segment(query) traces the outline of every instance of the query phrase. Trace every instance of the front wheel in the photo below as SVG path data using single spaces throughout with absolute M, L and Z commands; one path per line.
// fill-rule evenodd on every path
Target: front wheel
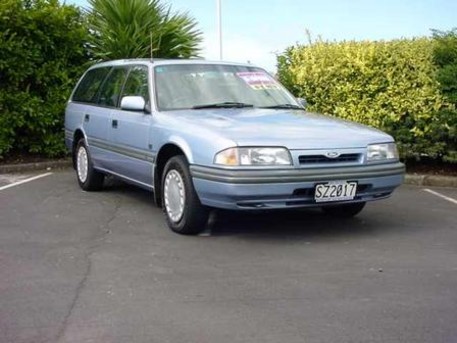
M 208 209 L 201 204 L 193 186 L 188 167 L 187 161 L 183 155 L 173 157 L 166 163 L 163 174 L 162 181 L 162 199 L 163 211 L 170 229 L 177 233 L 190 235 L 202 232 L 205 228 L 208 218 Z
M 322 207 L 322 209 L 326 214 L 337 217 L 344 218 L 349 218 L 354 216 L 361 212 L 364 207 L 365 207 L 366 203 L 364 202 L 359 202 L 357 203 L 343 204 L 326 206 Z

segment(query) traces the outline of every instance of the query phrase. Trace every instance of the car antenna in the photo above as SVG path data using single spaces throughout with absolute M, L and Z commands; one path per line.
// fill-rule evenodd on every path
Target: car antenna
M 152 63 L 154 62 L 153 57 L 153 52 L 152 37 L 152 32 L 150 32 L 150 59 Z

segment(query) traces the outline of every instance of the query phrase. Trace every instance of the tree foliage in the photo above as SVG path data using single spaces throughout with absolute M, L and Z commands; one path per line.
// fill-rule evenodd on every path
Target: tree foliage
M 186 13 L 172 13 L 171 8 L 163 4 L 158 0 L 88 0 L 91 8 L 88 12 L 90 19 L 90 27 L 93 34 L 91 40 L 90 48 L 96 58 L 103 60 L 130 58 L 146 58 L 151 56 L 151 44 L 154 57 L 169 58 L 188 58 L 197 56 L 199 51 L 199 45 L 202 40 L 201 32 L 196 28 L 197 24 L 195 20 Z
M 279 79 L 297 96 L 304 97 L 308 100 L 310 110 L 333 115 L 379 128 L 392 134 L 398 142 L 403 157 L 419 159 L 423 156 L 451 160 L 455 149 L 455 139 L 450 132 L 455 129 L 455 117 L 444 112 L 453 110 L 454 106 L 449 100 L 453 97 L 444 93 L 444 80 L 449 77 L 442 74 L 434 63 L 437 53 L 436 40 L 425 38 L 374 42 L 364 41 L 327 42 L 320 40 L 308 44 L 290 47 L 278 57 Z M 442 52 L 442 60 L 449 59 L 448 55 Z M 449 47 L 442 49 L 447 51 Z
M 89 60 L 85 44 L 88 35 L 83 16 L 75 6 L 62 5 L 56 0 L 1 0 L 0 5 L 0 157 L 12 149 L 24 152 L 38 153 L 50 156 L 58 155 L 64 153 L 63 116 L 66 102 L 77 79 L 85 68 L 85 63 Z
M 433 37 L 435 41 L 434 52 L 434 63 L 438 68 L 437 79 L 440 85 L 440 90 L 446 100 L 446 105 L 441 108 L 438 114 L 441 120 L 446 124 L 438 128 L 440 131 L 440 140 L 446 140 L 448 143 L 448 152 L 443 158 L 448 161 L 457 161 L 457 72 L 457 28 L 446 32 L 434 30 Z

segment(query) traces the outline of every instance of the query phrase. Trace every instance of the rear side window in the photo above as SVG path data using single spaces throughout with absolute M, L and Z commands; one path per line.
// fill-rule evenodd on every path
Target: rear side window
M 97 98 L 97 94 L 101 84 L 109 72 L 110 68 L 104 67 L 106 68 L 98 68 L 90 70 L 86 73 L 84 77 L 79 84 L 73 96 L 72 100 L 77 102 L 92 103 L 96 103 Z
M 113 68 L 111 72 L 106 79 L 101 89 L 98 104 L 102 106 L 113 107 L 117 107 L 122 88 L 127 75 L 128 69 L 123 67 L 119 68 Z

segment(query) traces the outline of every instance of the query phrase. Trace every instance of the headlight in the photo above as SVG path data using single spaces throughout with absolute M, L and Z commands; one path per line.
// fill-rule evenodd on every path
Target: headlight
M 368 145 L 367 150 L 367 162 L 377 161 L 394 160 L 398 160 L 399 156 L 397 148 L 395 143 L 387 143 L 383 144 L 378 144 Z
M 230 148 L 217 153 L 214 159 L 215 164 L 230 166 L 271 166 L 292 165 L 292 160 L 289 152 L 286 148 L 270 147 L 239 147 L 235 148 Z

